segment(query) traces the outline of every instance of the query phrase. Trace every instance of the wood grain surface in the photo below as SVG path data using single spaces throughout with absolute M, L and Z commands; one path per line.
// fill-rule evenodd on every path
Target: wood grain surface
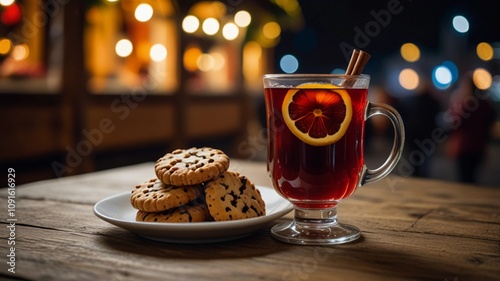
M 488 188 L 431 180 L 391 177 L 361 188 L 351 197 L 341 203 L 339 209 L 339 220 L 358 226 L 362 232 L 362 237 L 353 243 L 333 246 L 301 246 L 279 242 L 271 237 L 270 230 L 275 221 L 251 236 L 232 241 L 202 244 L 176 244 L 151 241 L 101 220 L 92 213 L 94 204 L 105 197 L 132 189 L 136 184 L 154 176 L 153 162 L 139 165 L 24 185 L 16 187 L 15 253 L 16 257 L 15 273 L 8 272 L 9 234 L 7 216 L 7 189 L 2 189 L 0 200 L 2 218 L 0 278 L 7 280 L 250 280 L 454 280 L 500 280 L 500 189 Z M 246 175 L 257 185 L 271 186 L 264 163 L 233 161 L 231 169 Z M 291 213 L 277 221 L 291 220 Z

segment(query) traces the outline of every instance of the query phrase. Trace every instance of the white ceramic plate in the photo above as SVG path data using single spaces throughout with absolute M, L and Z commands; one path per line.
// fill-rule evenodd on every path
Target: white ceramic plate
M 257 186 L 266 205 L 266 215 L 261 217 L 233 221 L 213 222 L 179 223 L 167 223 L 137 222 L 135 219 L 137 210 L 133 208 L 130 202 L 130 192 L 126 192 L 111 196 L 96 203 L 93 210 L 96 216 L 112 224 L 128 230 L 146 238 L 162 242 L 181 243 L 206 243 L 237 239 L 247 236 L 254 233 L 261 228 L 291 211 L 293 207 L 290 203 L 277 194 L 272 188 L 260 186 Z

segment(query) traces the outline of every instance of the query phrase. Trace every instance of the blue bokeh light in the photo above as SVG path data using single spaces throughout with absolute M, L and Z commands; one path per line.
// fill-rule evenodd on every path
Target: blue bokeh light
M 332 70 L 331 73 L 332 74 L 345 74 L 345 69 L 337 68 L 336 68 Z
M 280 61 L 280 66 L 282 70 L 286 73 L 294 73 L 297 71 L 299 64 L 299 63 L 296 57 L 292 55 L 288 54 L 282 57 Z
M 452 77 L 451 83 L 453 83 L 457 81 L 459 76 L 459 73 L 458 68 L 454 62 L 450 61 L 444 61 L 441 65 L 447 68 L 448 68 L 451 73 Z
M 432 73 L 432 80 L 435 87 L 439 89 L 444 90 L 451 86 L 452 80 L 452 73 L 449 68 L 443 65 L 438 65 L 440 66 L 435 67 Z

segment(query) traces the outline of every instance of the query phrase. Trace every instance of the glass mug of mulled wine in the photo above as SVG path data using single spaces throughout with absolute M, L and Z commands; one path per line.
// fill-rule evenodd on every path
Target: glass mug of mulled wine
M 268 144 L 267 168 L 275 189 L 280 195 L 292 203 L 295 209 L 294 221 L 277 224 L 271 230 L 273 237 L 289 243 L 322 245 L 346 243 L 360 238 L 360 230 L 356 227 L 338 222 L 336 207 L 341 200 L 347 198 L 360 186 L 382 179 L 394 169 L 402 154 L 404 139 L 404 126 L 400 116 L 396 110 L 388 105 L 368 102 L 367 97 L 370 75 L 301 74 L 264 74 L 264 84 L 267 120 Z M 373 115 L 385 115 L 393 124 L 395 135 L 392 149 L 385 163 L 376 169 L 368 169 L 364 162 L 364 141 L 365 121 Z

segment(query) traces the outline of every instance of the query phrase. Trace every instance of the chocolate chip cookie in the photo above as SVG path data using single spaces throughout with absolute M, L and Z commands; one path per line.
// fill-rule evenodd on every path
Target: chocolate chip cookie
M 206 204 L 188 204 L 172 209 L 161 212 L 150 212 L 138 211 L 136 217 L 136 221 L 151 222 L 168 222 L 172 223 L 197 222 L 203 222 L 207 221 L 212 220 Z
M 146 182 L 137 185 L 133 191 L 132 189 L 130 201 L 133 207 L 139 210 L 147 212 L 159 212 L 175 208 L 186 204 L 196 199 L 203 191 L 203 187 L 200 185 L 174 186 L 165 184 L 155 177 Z
M 265 204 L 258 189 L 254 185 L 247 177 L 243 176 L 236 172 L 226 171 L 219 177 L 206 183 L 205 188 L 205 196 L 207 205 L 211 215 L 216 221 L 220 221 L 235 220 L 262 216 L 266 214 Z
M 208 147 L 200 148 L 193 148 L 187 149 L 178 149 L 158 159 L 155 165 L 155 172 L 157 176 L 163 183 L 178 186 L 198 184 L 217 178 L 229 168 L 229 158 L 225 153 L 220 150 Z

